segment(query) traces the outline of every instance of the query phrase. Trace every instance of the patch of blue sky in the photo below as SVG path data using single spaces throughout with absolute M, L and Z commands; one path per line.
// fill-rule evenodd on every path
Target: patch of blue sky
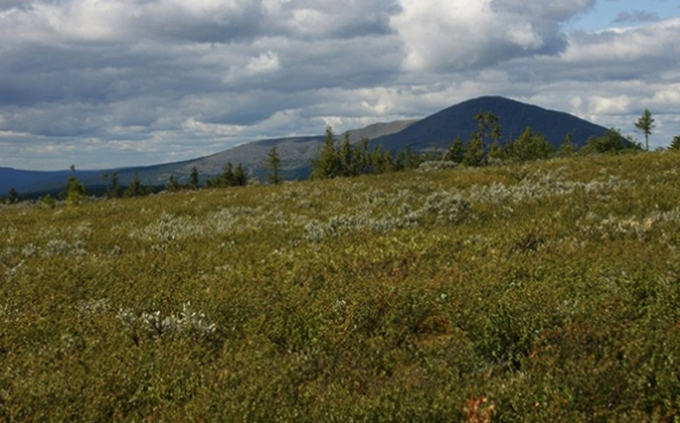
M 636 26 L 650 22 L 666 20 L 680 17 L 680 3 L 676 0 L 650 0 L 643 2 L 636 0 L 598 0 L 590 11 L 573 19 L 564 25 L 567 32 L 578 31 L 594 32 L 616 27 L 625 27 Z

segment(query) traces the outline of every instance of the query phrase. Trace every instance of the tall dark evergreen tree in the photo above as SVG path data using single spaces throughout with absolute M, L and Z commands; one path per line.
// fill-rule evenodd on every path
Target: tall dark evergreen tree
M 342 164 L 340 156 L 335 144 L 335 138 L 331 127 L 330 126 L 326 128 L 326 133 L 323 147 L 320 150 L 318 158 L 312 162 L 312 170 L 310 175 L 312 179 L 329 179 L 338 177 L 342 175 Z
M 459 135 L 448 148 L 446 152 L 443 157 L 443 160 L 448 161 L 452 161 L 456 163 L 461 163 L 463 160 L 465 149 L 462 140 Z
M 281 160 L 278 154 L 277 147 L 273 146 L 269 151 L 267 160 L 266 165 L 270 172 L 268 176 L 269 181 L 273 184 L 281 184 L 282 180 L 279 173 L 280 172 Z
M 229 162 L 224 166 L 223 171 L 221 176 L 222 182 L 223 186 L 232 186 L 236 185 L 236 181 L 232 163 L 230 162 Z
M 652 118 L 651 112 L 647 109 L 645 109 L 642 115 L 635 124 L 635 127 L 642 131 L 645 136 L 645 143 L 646 151 L 649 151 L 649 135 L 651 135 L 653 130 L 655 126 L 655 119 Z
M 68 205 L 78 205 L 87 194 L 85 186 L 76 178 L 75 173 L 75 165 L 72 164 L 70 167 L 72 174 L 68 177 L 67 182 L 60 194 L 60 198 L 65 199 Z
M 10 204 L 14 204 L 19 202 L 19 193 L 13 188 L 12 187 L 9 191 L 8 196 L 8 200 Z
M 121 192 L 121 188 L 119 184 L 118 176 L 116 172 L 114 172 L 110 175 L 107 173 L 103 175 L 104 179 L 108 182 L 108 185 L 106 193 L 107 198 L 120 198 L 122 194 Z
M 517 140 L 514 143 L 513 150 L 515 158 L 520 161 L 530 161 L 549 158 L 554 156 L 554 149 L 553 147 L 542 134 L 534 133 L 530 127 L 527 127 Z
M 462 163 L 468 166 L 472 166 L 474 167 L 483 165 L 485 156 L 484 147 L 482 139 L 481 134 L 477 132 L 473 132 L 471 140 L 468 142 L 463 158 Z
M 680 151 L 680 136 L 675 136 L 672 141 L 670 147 L 669 145 L 669 149 Z
M 340 148 L 340 154 L 342 162 L 342 172 L 343 176 L 347 177 L 356 175 L 356 171 L 354 163 L 354 151 L 351 144 L 349 134 L 346 133 Z
M 576 154 L 576 147 L 571 140 L 573 134 L 567 133 L 564 138 L 557 152 L 557 157 L 568 157 L 572 156 Z
M 128 198 L 144 196 L 151 194 L 152 191 L 150 187 L 147 187 L 143 185 L 139 176 L 139 175 L 135 174 L 135 175 L 129 186 L 128 186 L 123 195 L 124 197 Z
M 190 182 L 189 184 L 191 189 L 198 189 L 200 185 L 199 184 L 199 174 L 198 170 L 196 166 L 193 166 L 190 172 Z
M 173 175 L 170 175 L 168 180 L 167 189 L 168 190 L 172 192 L 176 192 L 180 190 L 181 186 L 177 180 Z
M 234 172 L 234 185 L 237 186 L 246 186 L 248 181 L 247 173 L 241 163 L 239 163 L 236 168 Z

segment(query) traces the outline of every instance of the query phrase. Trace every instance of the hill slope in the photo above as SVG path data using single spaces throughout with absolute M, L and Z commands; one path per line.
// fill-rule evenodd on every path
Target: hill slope
M 282 168 L 287 178 L 291 179 L 297 177 L 306 178 L 309 165 L 312 159 L 317 156 L 318 150 L 323 143 L 324 135 L 307 137 L 295 137 L 263 140 L 247 143 L 213 155 L 193 160 L 177 170 L 180 175 L 189 175 L 192 167 L 196 166 L 200 174 L 207 175 L 214 175 L 222 172 L 224 165 L 230 161 L 233 165 L 240 163 L 252 174 L 262 173 L 269 152 L 275 145 L 282 162 Z M 348 131 L 339 135 L 340 139 L 344 138 L 345 134 L 350 135 L 350 142 L 356 142 L 365 137 L 370 139 L 396 133 L 417 122 L 414 119 L 387 123 L 378 123 L 362 128 Z
M 431 172 L 406 171 L 387 175 L 162 194 L 144 198 L 90 202 L 77 207 L 1 206 L 0 248 L 0 421 L 148 421 L 347 422 L 490 422 L 673 421 L 680 413 L 680 176 L 680 153 L 665 152 L 567 159 Z
M 500 118 L 501 129 L 504 138 L 516 138 L 528 126 L 545 135 L 557 147 L 566 133 L 571 132 L 573 142 L 578 146 L 583 146 L 591 135 L 600 136 L 605 132 L 604 128 L 563 112 L 553 111 L 501 97 L 482 97 L 455 105 L 421 120 L 409 120 L 375 124 L 364 128 L 348 131 L 351 141 L 355 142 L 364 137 L 371 139 L 371 147 L 381 146 L 392 151 L 401 150 L 408 146 L 414 151 L 432 149 L 444 150 L 457 135 L 466 140 L 471 132 L 477 129 L 474 117 L 479 111 L 491 112 Z M 181 162 L 142 167 L 115 169 L 107 171 L 79 171 L 78 178 L 89 187 L 103 185 L 103 173 L 117 172 L 121 184 L 127 185 L 137 174 L 145 185 L 166 185 L 170 174 L 181 180 L 186 180 L 194 165 L 203 179 L 220 173 L 225 165 L 230 161 L 234 166 L 241 162 L 250 175 L 261 176 L 266 172 L 265 165 L 267 154 L 274 145 L 278 148 L 284 177 L 290 179 L 307 177 L 311 160 L 317 155 L 318 149 L 323 142 L 324 135 L 305 137 L 292 137 L 254 141 L 208 156 Z M 12 186 L 21 193 L 59 189 L 65 182 L 68 172 L 36 172 L 8 170 L 0 171 L 0 193 L 6 193 Z
M 566 133 L 572 132 L 572 142 L 581 148 L 590 136 L 600 136 L 605 132 L 605 128 L 563 112 L 548 110 L 532 105 L 501 97 L 482 97 L 460 103 L 421 120 L 400 132 L 375 139 L 370 144 L 374 146 L 380 145 L 391 150 L 398 150 L 409 146 L 414 150 L 437 148 L 443 150 L 458 136 L 467 142 L 471 132 L 477 130 L 477 122 L 473 119 L 479 111 L 490 112 L 500 118 L 501 132 L 504 140 L 517 138 L 529 126 L 536 132 L 543 133 L 554 146 L 558 147 Z

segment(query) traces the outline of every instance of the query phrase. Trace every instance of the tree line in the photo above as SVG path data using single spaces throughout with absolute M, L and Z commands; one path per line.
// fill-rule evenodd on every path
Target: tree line
M 610 153 L 619 153 L 642 150 L 642 146 L 633 139 L 622 135 L 618 130 L 612 128 L 605 131 L 602 136 L 593 136 L 588 139 L 586 145 L 579 149 L 572 141 L 572 133 L 567 133 L 556 150 L 553 145 L 543 134 L 534 131 L 528 126 L 516 140 L 509 139 L 501 146 L 500 119 L 491 113 L 480 111 L 474 118 L 477 122 L 479 128 L 471 133 L 469 141 L 465 145 L 459 136 L 449 146 L 443 156 L 443 161 L 450 161 L 468 166 L 478 166 L 509 161 L 529 161 L 559 157 L 567 157 L 579 154 L 584 155 Z M 645 150 L 649 150 L 649 138 L 655 126 L 651 113 L 646 108 L 643 115 L 635 122 L 635 126 L 645 135 Z M 680 136 L 676 136 L 671 144 L 670 149 L 680 150 Z
M 425 155 L 421 153 L 415 153 L 408 147 L 393 154 L 388 150 L 384 150 L 381 145 L 369 150 L 369 142 L 368 138 L 362 138 L 355 146 L 351 143 L 349 134 L 345 134 L 343 141 L 338 144 L 332 129 L 329 125 L 326 130 L 324 142 L 319 152 L 318 157 L 312 160 L 311 164 L 310 179 L 329 179 L 341 177 L 349 177 L 370 174 L 378 174 L 401 171 L 418 167 L 425 159 Z
M 469 140 L 465 144 L 459 136 L 448 147 L 440 160 L 473 167 L 510 161 L 526 161 L 573 156 L 578 154 L 617 153 L 642 150 L 642 146 L 630 137 L 625 137 L 616 129 L 608 129 L 601 137 L 590 137 L 585 145 L 580 149 L 572 142 L 570 133 L 566 134 L 559 147 L 555 149 L 545 136 L 527 127 L 518 138 L 501 143 L 500 118 L 489 112 L 479 111 L 474 118 L 478 128 L 470 134 Z M 400 171 L 416 168 L 431 157 L 431 153 L 413 153 L 409 147 L 394 153 L 379 146 L 369 150 L 369 139 L 363 137 L 357 144 L 352 144 L 348 133 L 339 144 L 330 125 L 326 130 L 324 141 L 316 158 L 311 161 L 310 179 L 328 179 Z M 240 162 L 235 168 L 229 161 L 223 168 L 223 172 L 201 184 L 198 170 L 195 166 L 191 169 L 188 182 L 181 183 L 171 174 L 165 189 L 172 192 L 210 188 L 244 186 L 248 184 L 248 174 Z M 120 185 L 117 173 L 103 174 L 106 185 L 105 198 L 129 198 L 149 195 L 154 192 L 152 187 L 144 185 L 137 174 L 125 189 Z M 71 205 L 78 205 L 87 195 L 86 187 L 75 177 L 75 165 L 70 166 L 72 173 L 57 198 Z M 269 152 L 264 165 L 268 171 L 267 180 L 273 184 L 279 184 L 284 180 L 281 174 L 282 161 L 275 145 Z M 649 151 L 649 138 L 655 127 L 655 120 L 649 110 L 645 109 L 642 115 L 635 123 L 635 127 L 645 135 L 645 150 Z M 12 187 L 5 198 L 0 198 L 0 203 L 13 204 L 20 201 L 20 194 Z M 680 136 L 675 136 L 667 149 L 680 151 Z M 54 208 L 56 200 L 49 193 L 40 200 L 47 205 Z

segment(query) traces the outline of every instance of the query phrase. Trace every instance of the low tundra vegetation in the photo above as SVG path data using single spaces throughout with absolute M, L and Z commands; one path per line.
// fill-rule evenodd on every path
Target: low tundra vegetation
M 0 421 L 105 421 L 380 422 L 673 421 L 680 418 L 680 155 L 667 152 L 638 155 L 574 158 L 476 168 L 457 168 L 241 188 L 220 188 L 47 207 L 40 204 L 0 206 Z

